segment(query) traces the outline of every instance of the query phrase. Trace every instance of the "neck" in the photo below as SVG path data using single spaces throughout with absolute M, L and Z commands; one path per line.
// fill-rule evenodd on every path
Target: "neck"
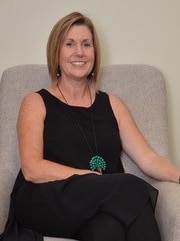
M 68 88 L 76 91 L 80 91 L 86 89 L 89 81 L 88 80 L 86 77 L 80 78 L 75 78 L 71 77 L 73 78 L 69 77 L 69 78 L 63 75 L 59 78 L 59 82 L 61 86 L 63 86 L 68 87 Z
M 79 85 L 73 86 L 75 85 L 70 85 L 67 83 L 61 82 L 61 79 L 58 83 L 57 81 L 57 88 L 60 95 L 59 96 L 66 104 L 74 106 L 81 106 L 88 107 L 92 105 L 91 91 L 89 86 L 86 82 L 86 85 Z
M 81 81 L 67 80 L 65 81 L 62 77 L 58 82 L 57 84 L 63 92 L 68 97 L 75 99 L 77 99 L 84 98 L 87 94 L 89 90 L 89 84 L 87 80 L 85 81 Z

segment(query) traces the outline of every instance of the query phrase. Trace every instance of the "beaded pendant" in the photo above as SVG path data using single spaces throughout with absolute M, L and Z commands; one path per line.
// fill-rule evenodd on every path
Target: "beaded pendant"
M 90 169 L 93 171 L 97 170 L 101 172 L 102 172 L 103 169 L 105 172 L 106 168 L 106 163 L 104 159 L 100 156 L 96 155 L 97 156 L 93 156 L 90 161 L 89 163 L 90 165 Z

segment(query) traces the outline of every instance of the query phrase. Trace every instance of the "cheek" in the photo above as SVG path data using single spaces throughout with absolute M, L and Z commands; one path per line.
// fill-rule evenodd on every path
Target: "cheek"
M 89 53 L 89 56 L 92 62 L 94 63 L 95 59 L 95 55 L 93 50 L 92 52 Z
M 59 54 L 59 60 L 61 61 L 66 58 L 66 52 L 63 50 L 61 50 Z
M 68 58 L 67 53 L 66 51 L 61 50 L 61 52 L 59 54 L 59 64 L 61 67 L 65 66 L 66 63 Z

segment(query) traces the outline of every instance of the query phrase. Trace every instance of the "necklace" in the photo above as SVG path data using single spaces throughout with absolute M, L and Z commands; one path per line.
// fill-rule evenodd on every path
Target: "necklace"
M 93 171 L 97 170 L 97 171 L 101 173 L 103 172 L 101 171 L 106 169 L 106 163 L 104 159 L 96 153 L 98 153 L 98 151 L 97 140 L 95 130 L 94 119 L 92 107 L 92 99 L 91 92 L 89 86 L 88 87 L 88 88 L 90 99 L 91 108 L 90 106 L 91 116 L 91 120 L 92 128 L 94 143 L 95 147 L 96 155 L 94 155 L 94 152 L 89 140 L 87 136 L 84 131 L 84 130 L 74 112 L 69 104 L 62 91 L 58 83 L 57 82 L 57 87 L 62 97 L 67 105 L 73 119 L 76 123 L 81 133 L 86 144 L 92 155 L 92 157 L 89 162 L 90 169 Z

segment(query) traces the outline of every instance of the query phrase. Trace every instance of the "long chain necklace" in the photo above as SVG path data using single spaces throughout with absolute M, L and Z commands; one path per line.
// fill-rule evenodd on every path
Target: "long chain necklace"
M 89 162 L 90 169 L 93 171 L 97 170 L 98 171 L 101 173 L 103 172 L 101 171 L 106 169 L 106 163 L 104 159 L 100 156 L 96 154 L 98 153 L 97 140 L 95 130 L 94 120 L 92 106 L 92 99 L 91 92 L 89 87 L 88 85 L 88 89 L 90 97 L 90 101 L 91 107 L 90 106 L 91 114 L 91 118 L 92 128 L 94 143 L 95 147 L 96 155 L 94 155 L 93 149 L 88 138 L 85 133 L 83 128 L 80 123 L 71 107 L 68 102 L 63 93 L 58 83 L 57 82 L 57 87 L 62 97 L 67 105 L 73 119 L 76 123 L 79 129 L 80 130 L 84 140 L 86 144 L 92 155 L 92 157 Z

